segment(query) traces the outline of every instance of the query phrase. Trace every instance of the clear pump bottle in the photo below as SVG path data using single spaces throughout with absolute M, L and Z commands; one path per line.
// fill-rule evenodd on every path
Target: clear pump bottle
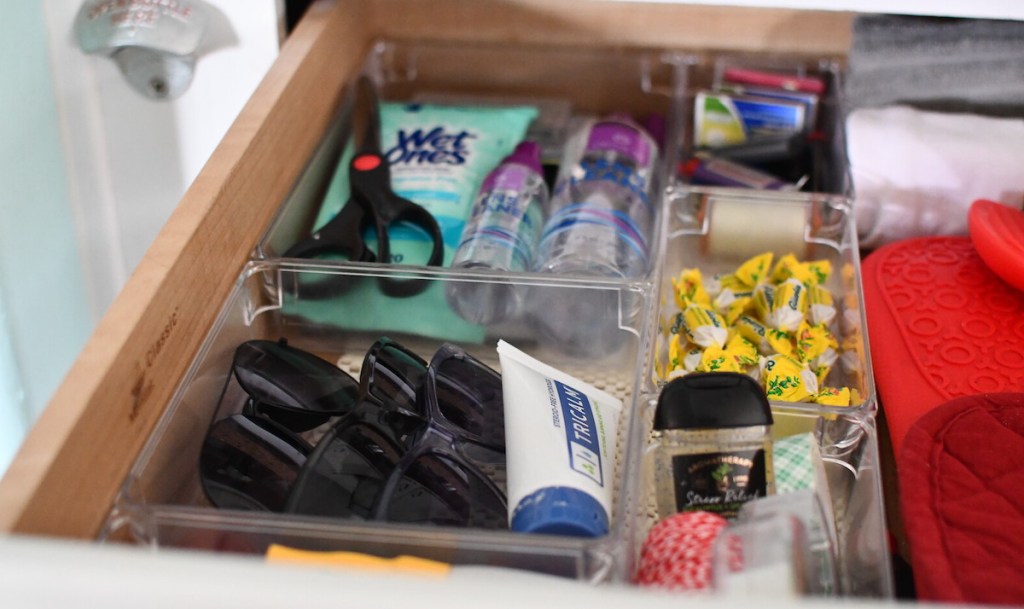
M 713 372 L 692 374 L 674 379 L 664 386 L 659 397 L 654 422 L 654 479 L 658 512 L 662 518 L 677 512 L 701 510 L 713 512 L 730 519 L 735 517 L 744 503 L 774 493 L 774 480 L 771 457 L 771 409 L 763 389 L 751 377 L 739 373 Z

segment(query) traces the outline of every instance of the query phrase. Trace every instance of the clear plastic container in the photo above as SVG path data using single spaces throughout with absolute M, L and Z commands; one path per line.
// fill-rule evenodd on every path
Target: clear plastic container
M 833 406 L 804 402 L 771 401 L 773 423 L 771 431 L 774 441 L 801 434 L 812 434 L 825 475 L 815 483 L 825 498 L 837 531 L 836 589 L 829 595 L 890 598 L 893 585 L 882 494 L 876 421 L 877 402 L 870 364 L 860 280 L 859 254 L 849 198 L 828 194 L 765 193 L 725 188 L 699 188 L 678 184 L 668 191 L 659 259 L 655 322 L 650 333 L 653 348 L 645 372 L 648 393 L 638 413 L 642 423 L 636 426 L 629 470 L 641 472 L 624 498 L 623 511 L 634 514 L 623 571 L 633 573 L 647 532 L 664 514 L 659 513 L 656 498 L 656 445 L 652 433 L 657 393 L 666 381 L 667 344 L 677 307 L 674 284 L 684 267 L 700 268 L 704 276 L 731 272 L 749 257 L 769 251 L 777 257 L 792 252 L 804 259 L 826 259 L 834 268 L 826 285 L 835 296 L 837 311 L 831 329 L 845 348 L 828 376 L 829 384 L 851 388 L 857 399 L 848 406 Z M 776 463 L 775 479 L 779 481 L 780 467 Z
M 653 400 L 661 380 L 657 373 L 671 281 L 682 265 L 725 271 L 764 246 L 778 252 L 795 242 L 810 255 L 825 256 L 847 272 L 833 274 L 829 285 L 842 304 L 837 325 L 850 348 L 833 381 L 857 389 L 859 401 L 848 408 L 772 402 L 775 438 L 812 432 L 821 451 L 837 533 L 836 581 L 841 595 L 885 598 L 892 594 L 878 463 L 875 398 L 861 304 L 859 265 L 848 200 L 838 196 L 783 193 L 772 196 L 728 189 L 690 189 L 675 183 L 651 195 L 657 206 L 648 271 L 630 279 L 474 269 L 447 269 L 328 260 L 281 259 L 279 255 L 308 233 L 357 125 L 352 125 L 353 95 L 341 99 L 335 120 L 253 254 L 162 417 L 130 471 L 100 537 L 149 545 L 261 554 L 272 542 L 312 550 L 345 550 L 387 557 L 408 554 L 458 564 L 482 564 L 531 570 L 594 582 L 629 583 L 644 533 L 658 515 L 646 475 Z M 240 411 L 245 400 L 229 369 L 235 348 L 247 339 L 284 339 L 356 373 L 366 349 L 382 335 L 393 337 L 426 359 L 443 342 L 455 343 L 497 370 L 496 343 L 500 337 L 534 356 L 623 399 L 610 530 L 607 536 L 590 540 L 486 530 L 421 526 L 215 509 L 202 493 L 196 461 L 210 422 Z M 709 83 L 716 56 L 672 51 L 381 41 L 371 48 L 363 66 L 384 99 L 482 103 L 536 103 L 542 112 L 536 127 L 548 171 L 562 155 L 565 138 L 576 121 L 617 112 L 665 115 L 667 145 L 659 169 L 659 184 L 666 184 L 685 142 L 689 71 Z M 461 287 L 524 294 L 525 311 L 494 318 L 459 315 L 444 298 Z M 768 207 L 778 223 L 758 223 L 753 237 L 738 231 L 727 215 L 751 205 Z M 380 292 L 381 279 L 421 281 L 425 291 L 411 298 L 392 298 Z M 325 299 L 319 286 L 342 285 L 342 293 Z M 558 312 L 559 325 L 537 321 L 550 311 Z
M 860 280 L 860 259 L 850 199 L 841 196 L 810 193 L 771 193 L 725 188 L 701 188 L 677 185 L 668 192 L 658 270 L 659 282 L 657 325 L 653 332 L 656 344 L 648 371 L 650 380 L 659 385 L 673 375 L 669 354 L 673 335 L 680 332 L 673 326 L 679 309 L 674 284 L 684 269 L 699 269 L 704 278 L 731 273 L 752 256 L 770 253 L 775 261 L 790 253 L 801 261 L 827 260 L 832 270 L 823 286 L 832 295 L 835 312 L 827 327 L 836 341 L 836 359 L 824 381 L 825 386 L 850 388 L 852 405 L 838 407 L 800 402 L 790 404 L 791 408 L 871 417 L 877 409 Z
M 483 564 L 521 568 L 576 578 L 603 580 L 614 578 L 612 554 L 626 522 L 622 514 L 612 513 L 610 534 L 593 540 L 454 527 L 404 525 L 395 523 L 213 508 L 202 490 L 199 477 L 199 454 L 210 423 L 242 411 L 247 398 L 231 371 L 233 353 L 239 344 L 252 339 L 287 340 L 289 345 L 317 354 L 358 378 L 363 356 L 374 341 L 387 335 L 428 360 L 444 340 L 411 331 L 407 323 L 379 305 L 383 300 L 413 301 L 387 296 L 374 287 L 382 277 L 423 280 L 443 290 L 446 284 L 481 280 L 452 271 L 402 270 L 371 265 L 342 269 L 334 265 L 302 265 L 268 261 L 249 264 L 165 414 L 128 477 L 102 537 L 110 539 L 127 538 L 150 545 L 262 553 L 271 542 L 306 549 L 359 551 L 388 556 L 408 554 L 459 564 Z M 478 334 L 457 344 L 495 370 L 499 370 L 496 342 L 501 337 L 523 350 L 621 398 L 626 410 L 620 419 L 614 488 L 626 485 L 625 452 L 631 424 L 642 332 L 648 321 L 643 315 L 630 317 L 624 305 L 614 318 L 590 321 L 614 325 L 621 348 L 600 358 L 574 357 L 539 341 L 535 327 L 522 321 L 476 326 Z M 352 312 L 354 324 L 320 323 L 304 318 L 301 307 L 307 286 L 333 280 L 366 283 L 379 299 L 341 305 L 343 314 Z M 624 303 L 644 298 L 644 284 L 572 281 L 518 274 L 488 281 L 511 281 L 538 290 L 553 289 L 582 299 L 613 294 Z M 315 443 L 323 428 L 305 433 Z M 500 469 L 494 475 L 499 482 L 504 478 Z M 363 317 L 356 309 L 373 311 Z

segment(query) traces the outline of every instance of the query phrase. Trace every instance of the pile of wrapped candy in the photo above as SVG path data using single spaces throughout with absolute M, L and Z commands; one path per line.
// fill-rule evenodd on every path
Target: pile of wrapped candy
M 698 268 L 685 268 L 673 282 L 676 309 L 663 319 L 663 336 L 667 338 L 667 356 L 659 369 L 663 380 L 694 372 L 725 371 L 744 372 L 760 380 L 770 400 L 815 403 L 832 406 L 847 406 L 860 400 L 854 389 L 825 385 L 831 370 L 839 357 L 840 344 L 831 330 L 837 312 L 832 293 L 825 287 L 833 268 L 828 260 L 801 261 L 789 253 L 774 261 L 773 253 L 764 253 L 745 261 L 733 273 L 704 277 Z

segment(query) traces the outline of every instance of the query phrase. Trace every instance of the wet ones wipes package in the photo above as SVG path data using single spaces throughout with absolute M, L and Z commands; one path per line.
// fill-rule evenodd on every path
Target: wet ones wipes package
M 539 110 L 532 106 L 480 106 L 387 102 L 380 106 L 381 150 L 390 165 L 392 188 L 396 193 L 424 207 L 437 221 L 443 234 L 445 267 L 451 263 L 476 194 L 485 176 L 521 142 Z M 432 285 L 422 293 L 406 298 L 388 298 L 370 281 L 337 298 L 296 303 L 293 311 L 313 321 L 334 323 L 345 328 L 413 333 L 453 340 L 480 340 L 484 330 L 463 320 L 447 305 L 442 284 Z M 417 227 L 398 223 L 389 229 L 391 260 L 391 264 L 422 265 L 429 259 L 432 245 L 430 236 Z M 313 227 L 317 231 L 339 212 L 349 199 L 348 168 L 353 152 L 350 145 L 339 164 Z M 376 236 L 370 227 L 363 236 L 368 247 L 376 249 Z M 359 303 L 358 307 L 338 307 L 345 302 Z
M 530 124 L 537 116 L 537 109 L 531 106 L 512 106 L 508 107 L 448 105 L 415 103 L 382 103 L 380 110 L 382 152 L 390 165 L 392 188 L 396 193 L 426 208 L 436 219 L 445 238 L 445 265 L 450 263 L 477 191 L 487 173 L 492 169 L 521 142 Z M 393 227 L 390 233 L 391 264 L 424 264 L 429 257 L 431 246 L 430 237 L 414 227 L 400 224 Z M 340 165 L 316 222 L 314 231 L 327 223 L 343 206 L 349 195 L 346 157 Z M 375 246 L 373 230 L 365 235 L 368 245 Z

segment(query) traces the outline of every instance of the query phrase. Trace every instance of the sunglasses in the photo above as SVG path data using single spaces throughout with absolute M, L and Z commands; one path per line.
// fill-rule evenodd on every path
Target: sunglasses
M 366 352 L 359 382 L 330 363 L 279 341 L 250 341 L 238 347 L 233 365 L 235 377 L 249 398 L 243 413 L 214 423 L 204 444 L 201 465 L 204 490 L 216 506 L 371 520 L 489 528 L 507 528 L 506 496 L 493 479 L 504 472 L 504 423 L 501 380 L 496 372 L 455 345 L 443 344 L 428 363 L 392 339 L 381 338 Z M 231 445 L 243 447 L 266 446 L 275 432 L 284 443 L 303 442 L 296 433 L 321 425 L 333 417 L 340 417 L 316 445 L 286 465 L 271 452 L 262 449 L 247 453 L 243 448 L 233 451 L 235 460 L 249 459 L 257 463 L 233 464 L 236 471 L 265 470 L 279 474 L 276 479 L 212 476 L 210 466 L 223 460 L 224 435 L 234 435 Z M 274 489 L 274 501 L 255 501 L 255 490 L 265 494 L 264 485 Z M 244 497 L 221 505 L 228 493 L 218 486 Z M 239 419 L 262 422 L 245 426 L 225 422 Z M 263 436 L 252 438 L 257 429 Z

